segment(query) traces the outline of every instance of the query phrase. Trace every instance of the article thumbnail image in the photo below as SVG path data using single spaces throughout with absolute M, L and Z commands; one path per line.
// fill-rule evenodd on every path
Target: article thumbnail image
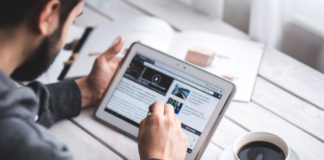
M 131 63 L 129 65 L 126 71 L 126 73 L 128 76 L 130 78 L 134 80 L 138 80 L 143 71 L 145 67 L 143 64 L 144 60 L 141 56 L 137 55 L 133 58 L 133 59 Z
M 190 92 L 190 90 L 182 87 L 180 84 L 176 84 L 175 88 L 173 89 L 172 94 L 176 96 L 185 100 L 186 100 Z
M 181 102 L 175 100 L 171 98 L 169 98 L 167 104 L 171 104 L 174 108 L 175 115 L 176 113 L 177 115 L 180 111 L 183 105 L 183 103 L 179 103 Z

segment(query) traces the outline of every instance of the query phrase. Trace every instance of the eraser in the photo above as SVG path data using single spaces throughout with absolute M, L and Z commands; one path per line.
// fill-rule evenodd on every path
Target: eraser
M 187 56 L 186 56 L 185 60 L 191 63 L 204 67 L 208 66 L 212 61 L 214 57 L 216 54 L 216 52 L 211 50 L 206 49 L 201 47 L 194 47 L 187 52 Z
M 235 76 L 226 74 L 222 76 L 224 77 L 223 78 L 227 79 L 231 81 L 233 81 L 235 78 Z

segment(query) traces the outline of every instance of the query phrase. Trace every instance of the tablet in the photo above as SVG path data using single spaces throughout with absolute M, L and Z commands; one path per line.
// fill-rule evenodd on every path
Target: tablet
M 234 84 L 224 79 L 211 74 L 196 67 L 188 63 L 170 56 L 161 52 L 139 43 L 133 43 L 115 74 L 98 108 L 95 113 L 95 117 L 125 134 L 135 139 L 137 138 L 140 123 L 147 115 L 149 106 L 156 101 L 171 104 L 174 108 L 175 115 L 180 119 L 182 129 L 187 135 L 189 142 L 186 159 L 199 159 L 203 153 L 209 142 L 226 109 L 234 95 L 236 89 Z

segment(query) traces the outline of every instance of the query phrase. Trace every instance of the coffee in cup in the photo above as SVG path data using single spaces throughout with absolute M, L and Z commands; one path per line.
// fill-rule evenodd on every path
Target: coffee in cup
M 289 148 L 287 144 L 284 140 L 277 136 L 271 133 L 265 132 L 250 132 L 240 137 L 235 141 L 233 146 L 234 156 L 236 160 L 287 160 L 289 156 Z

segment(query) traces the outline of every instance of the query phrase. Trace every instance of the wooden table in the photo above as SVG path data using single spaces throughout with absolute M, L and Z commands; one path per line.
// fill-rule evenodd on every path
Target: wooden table
M 204 154 L 202 159 L 212 159 L 217 160 L 224 149 L 232 144 L 234 140 L 244 133 L 257 130 L 272 132 L 280 136 L 287 141 L 289 145 L 297 151 L 304 160 L 324 160 L 324 75 L 317 71 L 286 55 L 274 49 L 267 48 L 264 57 L 259 73 L 253 97 L 251 103 L 232 102 L 210 143 Z M 213 20 L 173 0 L 86 0 L 86 4 L 83 15 L 75 21 L 81 25 L 95 25 L 99 23 L 126 18 L 141 16 L 156 16 L 170 23 L 176 31 L 185 30 L 200 30 L 229 36 L 244 39 L 249 39 L 248 35 L 219 20 Z M 110 128 L 96 121 L 93 116 L 94 108 L 87 108 L 82 110 L 81 116 L 60 122 L 52 127 L 51 130 L 56 137 L 67 144 L 74 155 L 76 159 L 139 159 L 137 142 Z

